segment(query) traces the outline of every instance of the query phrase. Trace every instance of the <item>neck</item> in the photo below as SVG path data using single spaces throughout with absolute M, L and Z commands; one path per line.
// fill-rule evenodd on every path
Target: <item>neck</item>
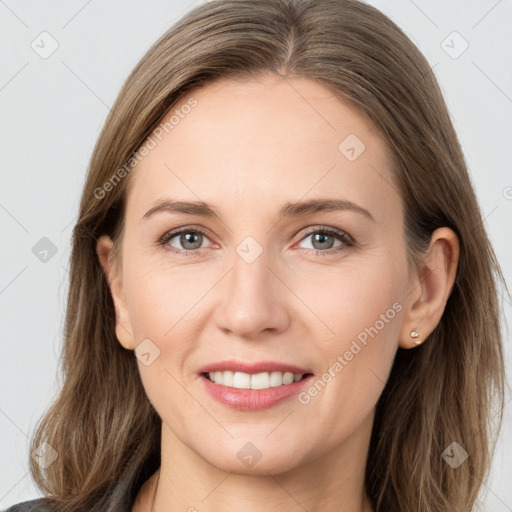
M 143 508 L 149 512 L 160 512 L 168 509 L 207 512 L 237 510 L 245 512 L 260 512 L 264 502 L 266 512 L 282 512 L 283 508 L 291 512 L 373 512 L 364 490 L 364 473 L 373 417 L 369 417 L 357 431 L 341 445 L 301 465 L 282 472 L 261 469 L 255 473 L 256 465 L 249 474 L 236 473 L 228 468 L 222 470 L 209 463 L 179 440 L 166 425 L 162 424 L 162 460 L 160 469 L 151 477 L 151 484 L 146 490 L 146 502 L 151 501 L 151 506 Z

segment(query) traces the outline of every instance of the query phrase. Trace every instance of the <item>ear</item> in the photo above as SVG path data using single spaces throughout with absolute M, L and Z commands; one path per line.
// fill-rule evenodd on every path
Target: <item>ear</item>
M 116 335 L 119 341 L 124 348 L 131 350 L 135 347 L 133 340 L 132 330 L 122 284 L 122 274 L 119 262 L 113 256 L 113 242 L 107 235 L 103 235 L 97 240 L 96 251 L 107 280 L 112 297 L 115 309 L 116 323 Z
M 454 283 L 459 259 L 459 241 L 457 236 L 449 227 L 442 227 L 433 232 L 429 246 L 422 260 L 420 270 L 412 276 L 406 302 L 406 310 L 403 317 L 403 323 L 399 339 L 399 346 L 403 348 L 411 348 L 423 343 L 439 323 L 445 309 L 446 304 Z M 419 334 L 419 336 L 411 335 L 411 332 Z

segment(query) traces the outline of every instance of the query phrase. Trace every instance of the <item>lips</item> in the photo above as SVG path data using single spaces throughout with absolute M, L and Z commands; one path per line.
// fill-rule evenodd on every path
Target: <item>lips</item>
M 202 374 L 217 371 L 221 372 L 223 371 L 242 372 L 250 374 L 255 374 L 265 372 L 274 372 L 278 371 L 283 373 L 304 374 L 313 374 L 312 370 L 307 368 L 274 361 L 270 361 L 248 362 L 232 360 L 227 360 L 209 364 L 203 367 L 198 372 Z
M 270 408 L 294 396 L 310 382 L 314 377 L 310 369 L 289 364 L 273 361 L 248 362 L 236 360 L 226 360 L 206 365 L 200 369 L 201 382 L 206 392 L 217 401 L 226 406 L 242 411 L 259 411 Z

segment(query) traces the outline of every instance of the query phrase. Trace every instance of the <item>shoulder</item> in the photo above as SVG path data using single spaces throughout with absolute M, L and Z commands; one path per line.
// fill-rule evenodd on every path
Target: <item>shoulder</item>
M 2 512 L 53 512 L 55 509 L 50 505 L 48 501 L 43 498 L 33 499 L 35 500 L 26 501 L 13 505 L 9 508 Z
M 159 455 L 154 458 L 149 459 L 142 468 L 135 466 L 121 476 L 121 478 L 110 486 L 105 493 L 100 496 L 94 506 L 84 509 L 84 506 L 78 506 L 76 512 L 130 512 L 133 508 L 134 503 L 140 489 L 144 483 L 159 467 L 160 458 Z M 54 498 L 48 496 L 18 503 L 5 510 L 0 510 L 0 512 L 57 512 L 67 507 L 62 505 Z

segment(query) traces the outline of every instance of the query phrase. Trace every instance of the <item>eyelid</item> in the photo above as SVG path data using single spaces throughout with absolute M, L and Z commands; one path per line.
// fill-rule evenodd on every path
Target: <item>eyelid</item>
M 300 238 L 294 245 L 298 244 L 314 233 L 326 233 L 333 236 L 338 239 L 341 243 L 339 246 L 328 249 L 322 250 L 312 248 L 302 249 L 309 253 L 313 252 L 316 255 L 329 256 L 339 254 L 348 248 L 356 245 L 354 238 L 345 231 L 337 228 L 323 225 L 310 226 L 306 232 L 302 234 Z
M 323 225 L 314 225 L 304 228 L 308 230 L 302 233 L 300 238 L 293 244 L 295 245 L 301 242 L 312 234 L 321 232 L 329 234 L 336 237 L 342 244 L 334 248 L 322 250 L 314 249 L 302 249 L 308 251 L 312 251 L 316 254 L 328 255 L 339 252 L 349 246 L 355 245 L 355 239 L 345 231 L 337 228 Z M 166 232 L 158 241 L 158 245 L 166 246 L 171 239 L 185 232 L 197 232 L 203 234 L 212 244 L 216 245 L 211 239 L 207 230 L 198 226 L 190 225 Z M 173 247 L 168 250 L 177 254 L 184 254 L 192 256 L 207 248 L 200 248 L 191 250 L 179 249 Z
M 301 241 L 308 236 L 314 233 L 321 232 L 330 234 L 335 235 L 342 239 L 355 245 L 355 241 L 351 235 L 344 230 L 329 226 L 323 225 L 315 225 L 307 228 L 306 227 L 307 231 L 301 235 L 300 241 Z
M 197 232 L 202 234 L 213 244 L 214 244 L 209 235 L 207 231 L 203 228 L 198 226 L 191 225 L 173 230 L 168 231 L 158 240 L 158 244 L 162 246 L 166 246 L 171 239 L 185 232 Z M 172 247 L 170 252 L 181 253 L 187 253 L 194 254 L 201 250 L 206 248 L 201 248 L 193 250 L 182 250 Z

